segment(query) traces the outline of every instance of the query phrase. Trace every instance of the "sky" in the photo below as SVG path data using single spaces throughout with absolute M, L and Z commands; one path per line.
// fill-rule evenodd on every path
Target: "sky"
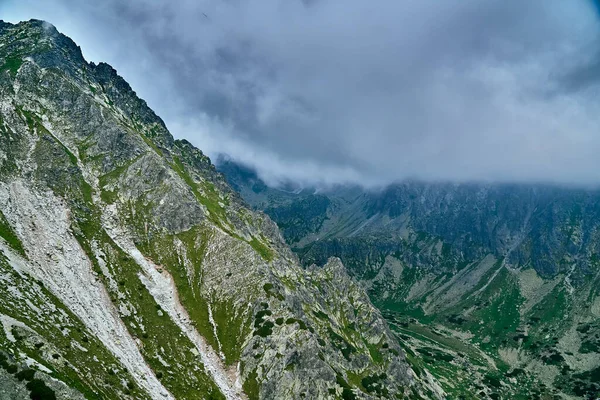
M 404 179 L 440 181 L 537 182 L 577 185 L 597 185 L 600 181 L 600 7 L 592 0 L 380 0 L 375 2 L 360 0 L 105 0 L 96 2 L 73 0 L 0 0 L 0 19 L 12 22 L 34 18 L 47 20 L 80 45 L 87 60 L 109 62 L 165 121 L 175 138 L 186 138 L 214 159 L 222 153 L 253 168 L 270 184 L 292 181 L 304 185 L 327 185 L 345 183 L 377 186 Z

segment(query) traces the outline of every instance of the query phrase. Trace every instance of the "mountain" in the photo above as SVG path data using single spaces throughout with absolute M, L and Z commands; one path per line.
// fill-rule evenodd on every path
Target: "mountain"
M 319 264 L 333 256 L 339 257 L 352 276 L 359 280 L 395 331 L 414 368 L 425 367 L 434 375 L 450 396 L 469 398 L 598 398 L 600 391 L 600 190 L 568 188 L 545 185 L 459 184 L 408 182 L 395 184 L 378 191 L 368 191 L 355 187 L 339 187 L 321 191 L 307 188 L 293 192 L 267 187 L 252 170 L 223 158 L 217 166 L 250 204 L 271 216 L 304 265 Z
M 322 267 L 302 268 L 269 217 L 248 207 L 203 153 L 184 140 L 174 140 L 163 122 L 108 64 L 86 63 L 78 46 L 47 22 L 33 20 L 14 25 L 0 21 L 0 322 L 0 399 L 300 399 L 443 398 L 443 391 L 427 371 L 412 369 L 390 328 L 357 282 L 348 276 L 339 259 L 329 258 Z

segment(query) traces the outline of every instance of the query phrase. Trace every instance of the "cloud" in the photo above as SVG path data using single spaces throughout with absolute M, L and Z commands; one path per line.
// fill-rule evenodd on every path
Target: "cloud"
M 485 1 L 473 0 L 448 0 L 437 2 L 415 0 L 368 2 L 357 0 L 261 0 L 152 1 L 148 0 L 85 2 L 70 0 L 6 0 L 0 6 L 0 18 L 11 20 L 39 18 L 48 20 L 81 45 L 88 60 L 110 62 L 164 119 L 175 136 L 188 139 L 213 157 L 223 152 L 257 169 L 264 178 L 274 183 L 289 179 L 304 184 L 358 183 L 371 186 L 406 178 L 459 181 L 550 182 L 573 184 L 599 184 L 600 151 L 600 56 L 599 47 L 600 23 L 597 2 L 580 0 Z

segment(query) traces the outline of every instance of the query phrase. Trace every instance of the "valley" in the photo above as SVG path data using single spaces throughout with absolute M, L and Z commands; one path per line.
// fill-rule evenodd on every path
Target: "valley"
M 266 186 L 252 170 L 224 159 L 218 165 L 229 181 L 251 205 L 265 211 L 281 228 L 286 239 L 305 265 L 324 263 L 330 257 L 339 257 L 353 277 L 363 285 L 394 331 L 415 370 L 428 369 L 452 398 L 540 398 L 597 398 L 600 385 L 598 378 L 600 363 L 598 306 L 600 281 L 600 265 L 598 261 L 600 192 L 596 190 L 570 189 L 551 186 L 401 183 L 381 190 L 368 191 L 355 187 L 337 187 L 318 191 L 308 188 L 277 189 Z
M 187 140 L 173 138 L 164 122 L 109 64 L 86 62 L 78 45 L 46 21 L 32 20 L 16 24 L 0 23 L 0 399 L 384 399 L 596 399 L 600 394 L 600 190 L 551 185 L 399 182 L 376 190 L 344 185 L 306 189 L 290 182 L 271 188 L 252 170 L 224 157 L 214 162 Z

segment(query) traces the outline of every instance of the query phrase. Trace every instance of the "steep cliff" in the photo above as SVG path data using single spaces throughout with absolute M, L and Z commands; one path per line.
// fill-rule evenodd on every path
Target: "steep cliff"
M 441 397 L 440 390 L 429 374 L 416 375 L 406 363 L 403 352 L 381 316 L 358 285 L 345 272 L 338 259 L 330 259 L 323 268 L 302 269 L 282 239 L 275 224 L 262 213 L 251 211 L 220 175 L 205 155 L 186 141 L 175 140 L 162 122 L 109 65 L 86 63 L 78 46 L 48 23 L 34 20 L 15 25 L 0 22 L 0 315 L 0 398 L 75 398 L 232 399 Z
M 426 367 L 437 377 L 446 391 L 453 396 L 528 398 L 561 396 L 598 397 L 600 389 L 600 190 L 591 188 L 558 187 L 550 185 L 464 184 L 409 182 L 395 184 L 378 191 L 341 187 L 317 191 L 306 189 L 293 192 L 267 187 L 251 170 L 224 160 L 219 166 L 244 197 L 256 207 L 264 210 L 279 224 L 286 239 L 304 264 L 321 263 L 333 256 L 340 257 L 347 270 L 366 287 L 372 301 L 382 312 L 396 332 L 415 367 Z

